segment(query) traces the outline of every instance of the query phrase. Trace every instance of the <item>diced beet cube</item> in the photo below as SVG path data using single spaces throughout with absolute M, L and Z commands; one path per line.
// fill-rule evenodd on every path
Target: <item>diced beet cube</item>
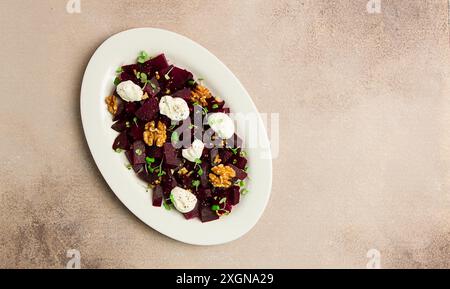
M 200 206 L 200 218 L 202 222 L 208 222 L 219 219 L 219 217 L 216 213 L 216 212 L 211 209 L 211 205 L 208 203 L 202 203 Z
M 137 165 L 132 165 L 133 170 L 137 173 L 139 173 L 143 171 L 144 169 L 144 164 L 135 164 Z M 129 150 L 125 152 L 125 154 L 130 164 L 133 164 L 132 154 L 133 153 Z
M 143 140 L 143 135 L 144 129 L 141 127 L 135 126 L 134 122 L 128 130 L 128 134 L 131 138 L 133 141 L 142 140 Z
M 199 198 L 203 200 L 204 200 L 208 199 L 212 197 L 212 193 L 211 189 L 207 188 L 206 189 L 204 188 L 200 188 L 199 193 Z
M 233 153 L 231 151 L 227 149 L 223 149 L 222 151 L 221 149 L 221 157 L 222 163 L 227 163 L 229 159 L 233 156 Z
M 134 115 L 138 108 L 138 104 L 135 102 L 129 102 L 125 103 L 125 112 L 129 115 Z
M 184 87 L 186 82 L 193 77 L 192 73 L 188 71 L 175 66 L 164 75 L 162 77 L 166 78 L 166 74 L 170 78 L 167 82 L 166 88 L 170 89 L 170 91 L 175 91 L 180 89 Z
M 159 207 L 162 205 L 163 195 L 163 190 L 161 186 L 159 185 L 158 185 L 153 189 L 152 196 L 152 200 L 153 206 L 158 207 Z
M 150 121 L 154 119 L 157 114 L 159 110 L 159 103 L 157 98 L 153 97 L 147 99 L 143 104 L 136 112 L 136 116 L 140 119 L 144 121 Z
M 134 165 L 141 164 L 145 164 L 146 162 L 145 157 L 146 159 L 146 149 L 145 144 L 144 142 L 139 140 L 140 141 L 135 141 L 131 147 L 131 150 L 133 162 L 132 164 Z
M 183 214 L 184 216 L 187 220 L 192 219 L 199 216 L 199 210 L 198 201 L 196 205 L 194 208 L 191 212 L 185 213 Z
M 187 88 L 183 88 L 183 89 L 177 91 L 171 96 L 181 98 L 189 102 L 191 97 L 191 90 Z
M 142 69 L 145 73 L 150 74 L 152 74 L 156 72 L 157 71 L 167 68 L 169 65 L 166 58 L 164 54 L 161 54 L 147 61 L 142 65 Z
M 121 149 L 124 150 L 128 150 L 130 147 L 130 145 L 126 132 L 121 132 L 116 138 L 113 144 L 113 150 Z
M 234 186 L 229 189 L 228 190 L 228 198 L 227 200 L 231 203 L 229 204 L 233 205 L 233 206 L 238 204 L 240 200 L 240 187 L 238 186 Z
M 161 89 L 156 77 L 153 77 L 146 85 L 143 91 L 147 93 L 149 97 L 154 97 L 159 93 Z
M 207 188 L 209 185 L 208 173 L 207 173 L 210 169 L 210 164 L 207 162 L 202 162 L 200 166 L 203 172 L 203 173 L 200 177 L 201 185 L 203 188 Z
M 140 86 L 141 84 L 141 82 L 134 73 L 135 72 L 125 72 L 125 71 L 120 74 L 120 78 L 121 82 L 130 81 L 130 80 L 135 84 Z
M 120 97 L 116 96 L 116 97 L 118 101 L 118 108 L 115 115 L 114 115 L 113 119 L 114 121 L 121 120 L 126 116 L 125 111 L 125 104 L 126 104 Z
M 163 148 L 154 146 L 153 146 L 147 149 L 147 156 L 153 158 L 157 159 L 161 159 L 163 156 Z
M 244 169 L 247 163 L 247 159 L 243 157 L 239 156 L 238 155 L 235 159 L 236 161 L 235 166 L 241 169 Z
M 172 174 L 170 170 L 168 170 L 164 176 L 162 178 L 162 188 L 163 186 L 164 197 L 168 199 L 170 196 L 171 190 L 178 185 L 177 181 L 176 180 Z
M 226 113 L 224 114 L 229 114 L 230 112 L 230 108 L 224 107 L 217 109 L 217 112 Z
M 149 184 L 153 184 L 157 179 L 157 176 L 154 174 L 149 174 L 147 170 L 145 168 L 144 164 L 139 164 L 144 167 L 143 168 L 143 169 L 137 173 L 137 175 L 140 179 Z
M 174 168 L 178 167 L 181 163 L 181 160 L 177 157 L 177 153 L 175 149 L 171 143 L 165 143 L 163 147 L 163 151 L 166 164 L 170 167 Z
M 130 122 L 125 119 L 115 122 L 111 127 L 112 129 L 118 132 L 121 132 L 127 129 L 127 121 L 128 123 Z
M 230 166 L 236 173 L 236 178 L 240 180 L 245 180 L 243 179 L 247 178 L 247 174 L 248 175 L 244 170 L 240 169 L 235 166 L 231 164 L 227 164 L 227 166 Z
M 128 65 L 122 66 L 122 71 L 126 73 L 132 74 L 134 75 L 136 70 L 137 72 L 139 69 L 138 65 L 136 64 L 130 64 L 132 65 Z

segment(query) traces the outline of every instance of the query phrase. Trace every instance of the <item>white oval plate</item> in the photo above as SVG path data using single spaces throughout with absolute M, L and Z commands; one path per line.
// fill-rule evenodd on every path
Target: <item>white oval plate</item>
M 214 245 L 232 241 L 244 235 L 255 225 L 265 209 L 270 195 L 272 179 L 272 163 L 270 155 L 269 142 L 261 118 L 257 118 L 258 126 L 262 127 L 262 134 L 258 135 L 260 147 L 249 149 L 249 177 L 248 188 L 250 192 L 241 198 L 241 203 L 236 206 L 231 214 L 216 221 L 204 223 L 197 219 L 188 221 L 179 213 L 174 210 L 168 211 L 163 208 L 152 207 L 151 192 L 146 191 L 145 184 L 135 176 L 134 172 L 126 169 L 127 162 L 124 155 L 114 152 L 111 147 L 117 133 L 111 129 L 112 119 L 105 106 L 104 99 L 114 90 L 113 81 L 116 75 L 115 71 L 121 65 L 134 63 L 139 52 L 145 50 L 151 55 L 164 53 L 170 63 L 188 69 L 197 77 L 204 77 L 206 85 L 217 95 L 221 95 L 230 107 L 232 112 L 253 113 L 257 114 L 257 110 L 246 90 L 230 70 L 209 51 L 195 42 L 181 35 L 161 29 L 140 28 L 122 32 L 109 38 L 96 50 L 87 67 L 84 75 L 81 92 L 81 114 L 84 131 L 91 153 L 99 169 L 109 186 L 125 206 L 146 224 L 163 234 L 182 242 L 198 245 Z M 238 122 L 237 127 L 243 127 Z

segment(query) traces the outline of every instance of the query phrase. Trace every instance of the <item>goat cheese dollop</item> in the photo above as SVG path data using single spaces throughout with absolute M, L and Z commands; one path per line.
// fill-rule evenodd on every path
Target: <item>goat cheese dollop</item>
M 130 80 L 119 83 L 117 86 L 116 91 L 118 94 L 124 101 L 129 102 L 141 101 L 143 97 L 143 92 L 140 86 L 137 85 Z
M 235 132 L 235 127 L 233 121 L 227 114 L 223 113 L 213 113 L 209 115 L 208 120 L 208 124 L 217 134 L 220 138 L 224 139 L 228 139 L 232 137 Z
M 165 115 L 169 118 L 174 121 L 181 121 L 187 119 L 189 116 L 190 111 L 187 103 L 184 99 L 167 95 L 162 97 L 159 104 L 160 112 L 161 114 Z
M 190 148 L 184 149 L 182 151 L 182 156 L 186 159 L 191 162 L 196 162 L 196 160 L 200 159 L 204 148 L 205 146 L 203 142 L 197 139 L 195 139 Z
M 179 187 L 176 187 L 171 190 L 170 198 L 175 208 L 182 213 L 187 213 L 193 210 L 195 207 L 197 203 L 197 197 L 189 191 Z

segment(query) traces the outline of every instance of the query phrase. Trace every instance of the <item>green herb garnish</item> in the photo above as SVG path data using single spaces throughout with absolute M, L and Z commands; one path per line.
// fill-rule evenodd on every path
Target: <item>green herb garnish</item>
M 155 158 L 146 157 L 146 160 L 147 164 L 151 164 L 155 162 Z
M 239 183 L 240 188 L 241 187 L 244 187 L 245 185 L 245 183 L 242 179 Z
M 142 72 L 139 77 L 141 81 L 141 83 L 147 84 L 148 80 L 148 78 L 147 74 L 146 74 Z
M 116 73 L 122 73 L 123 72 L 123 68 L 122 67 L 118 67 L 120 68 L 117 68 Z
M 120 84 L 121 83 L 121 79 L 118 77 L 116 77 L 114 81 L 114 85 L 116 86 Z
M 134 122 L 136 126 L 138 126 L 137 121 L 138 121 L 137 117 L 135 117 L 133 118 L 133 122 Z
M 162 176 L 166 175 L 166 172 L 162 170 L 160 170 L 158 174 L 158 177 L 162 177 Z
M 136 149 L 135 151 L 136 155 L 140 156 L 141 154 L 142 156 L 142 152 L 143 153 L 141 149 Z
M 210 208 L 214 211 L 216 211 L 220 210 L 220 206 L 218 205 L 214 205 Z
M 195 81 L 191 79 L 192 80 L 190 80 L 186 83 L 190 86 L 193 86 L 195 83 Z
M 168 204 L 167 203 L 164 199 L 163 201 L 163 205 L 166 210 L 170 211 L 171 210 L 171 206 Z
M 215 109 L 219 108 L 219 105 L 218 104 L 214 104 L 213 103 L 212 108 Z
M 242 195 L 246 195 L 249 191 L 248 189 L 244 188 L 241 192 Z
M 171 142 L 173 143 L 177 143 L 179 140 L 179 136 L 178 132 L 174 131 L 171 136 Z
M 229 148 L 233 153 L 233 154 L 237 155 L 238 149 L 240 148 Z
M 198 175 L 201 176 L 202 176 L 204 172 L 202 168 L 201 167 L 198 171 Z
M 144 63 L 150 59 L 150 58 L 147 52 L 143 51 L 141 51 L 137 59 L 137 62 L 142 63 L 140 64 Z
M 192 180 L 192 184 L 196 189 L 197 191 L 200 184 L 200 181 L 198 180 L 194 180 L 193 182 Z
M 117 153 L 121 153 L 123 150 L 119 148 L 118 148 L 114 151 Z

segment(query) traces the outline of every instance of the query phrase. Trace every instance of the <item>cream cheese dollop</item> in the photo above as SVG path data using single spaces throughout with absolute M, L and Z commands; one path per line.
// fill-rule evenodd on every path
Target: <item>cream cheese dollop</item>
M 197 203 L 197 197 L 189 191 L 179 187 L 176 187 L 171 190 L 170 198 L 175 208 L 182 213 L 187 213 L 193 210 L 195 207 Z
M 159 104 L 160 112 L 161 114 L 165 115 L 169 118 L 174 121 L 181 121 L 187 119 L 189 116 L 190 111 L 187 103 L 184 99 L 167 95 L 162 97 Z
M 232 137 L 235 131 L 235 128 L 233 120 L 226 114 L 224 113 L 213 113 L 209 115 L 208 120 L 208 124 L 217 134 L 220 138 L 224 139 L 228 139 Z
M 129 102 L 141 101 L 143 97 L 144 94 L 140 86 L 137 85 L 130 80 L 119 83 L 117 86 L 116 91 L 118 94 L 124 101 Z
M 191 146 L 191 147 L 182 150 L 182 156 L 186 159 L 191 162 L 196 162 L 196 160 L 200 159 L 205 145 L 203 142 L 197 139 L 195 139 Z

